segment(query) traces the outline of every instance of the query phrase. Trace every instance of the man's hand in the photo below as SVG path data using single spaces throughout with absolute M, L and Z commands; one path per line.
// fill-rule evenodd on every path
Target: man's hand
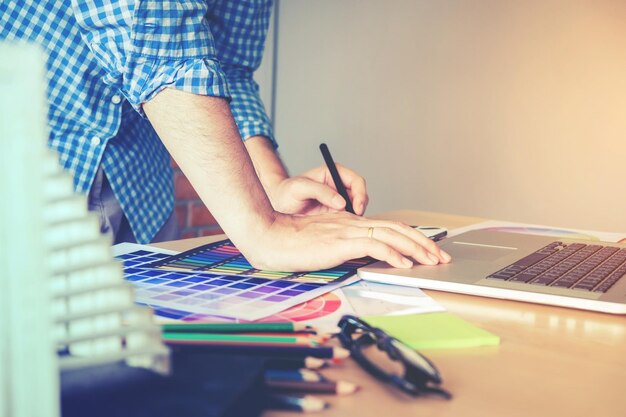
M 368 256 L 384 261 L 397 268 L 410 268 L 414 261 L 428 265 L 450 262 L 451 256 L 440 249 L 436 243 L 411 227 L 399 222 L 369 219 L 351 214 L 343 212 L 304 216 L 277 214 L 276 219 L 258 243 L 263 250 L 255 252 L 260 256 L 248 259 L 256 268 L 286 271 L 304 271 L 330 268 L 352 259 Z
M 319 214 L 331 212 L 343 211 L 346 205 L 345 200 L 337 191 L 328 168 L 324 165 L 306 172 L 298 176 L 287 178 L 275 185 L 271 193 L 271 201 L 277 211 L 289 214 Z M 367 206 L 369 199 L 367 194 L 365 180 L 355 172 L 337 163 L 338 171 L 347 190 L 356 215 L 363 215 Z
M 275 210 L 288 214 L 318 214 L 332 212 L 343 211 L 345 207 L 345 201 L 337 192 L 331 176 L 326 166 L 321 166 L 294 177 L 289 177 L 283 164 L 267 138 L 260 136 L 250 137 L 245 142 L 245 146 L 252 160 L 258 176 Z M 355 172 L 337 163 L 338 170 L 348 192 L 356 214 L 361 216 L 365 211 L 368 201 L 365 180 Z

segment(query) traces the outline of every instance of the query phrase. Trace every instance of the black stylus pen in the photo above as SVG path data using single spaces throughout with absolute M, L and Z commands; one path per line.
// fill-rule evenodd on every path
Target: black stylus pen
M 355 214 L 353 207 L 346 189 L 337 170 L 335 163 L 326 144 L 322 143 L 319 147 L 326 164 L 331 174 L 333 181 L 338 192 L 344 199 L 346 203 L 345 210 L 353 214 Z

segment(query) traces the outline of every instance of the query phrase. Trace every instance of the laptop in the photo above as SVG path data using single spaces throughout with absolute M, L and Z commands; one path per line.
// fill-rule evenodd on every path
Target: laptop
M 482 230 L 475 230 L 442 240 L 439 245 L 454 258 L 451 263 L 433 266 L 417 265 L 410 269 L 396 269 L 383 262 L 378 262 L 358 270 L 358 276 L 365 280 L 377 282 L 497 298 L 545 304 L 617 314 L 626 314 L 626 244 L 569 239 L 545 236 Z

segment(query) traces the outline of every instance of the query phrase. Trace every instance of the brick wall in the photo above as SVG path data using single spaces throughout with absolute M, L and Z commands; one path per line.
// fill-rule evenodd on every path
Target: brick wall
M 180 238 L 188 238 L 211 235 L 222 233 L 222 231 L 214 218 L 202 202 L 189 181 L 180 170 L 176 163 L 172 159 L 172 166 L 174 170 L 175 202 L 175 211 L 180 231 Z

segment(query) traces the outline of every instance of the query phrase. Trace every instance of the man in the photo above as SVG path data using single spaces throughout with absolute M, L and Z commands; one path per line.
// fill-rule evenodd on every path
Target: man
M 167 149 L 182 169 L 222 228 L 255 267 L 282 270 L 306 270 L 330 267 L 347 260 L 368 255 L 405 269 L 412 265 L 412 258 L 427 265 L 450 261 L 450 257 L 420 233 L 403 224 L 368 219 L 343 212 L 345 203 L 335 190 L 327 170 L 322 167 L 296 177 L 289 177 L 275 151 L 276 143 L 252 76 L 260 61 L 271 9 L 271 1 L 163 1 L 159 0 L 93 1 L 74 0 L 70 3 L 49 0 L 20 2 L 2 0 L 0 7 L 0 40 L 27 40 L 41 44 L 49 56 L 47 64 L 50 134 L 49 145 L 59 152 L 62 165 L 73 173 L 77 191 L 89 192 L 90 209 L 100 213 L 103 230 L 113 232 L 116 241 L 131 240 L 146 242 L 169 238 L 174 225 L 171 172 Z M 340 166 L 341 176 L 348 189 L 357 215 L 363 214 L 368 201 L 364 179 L 349 169 Z

